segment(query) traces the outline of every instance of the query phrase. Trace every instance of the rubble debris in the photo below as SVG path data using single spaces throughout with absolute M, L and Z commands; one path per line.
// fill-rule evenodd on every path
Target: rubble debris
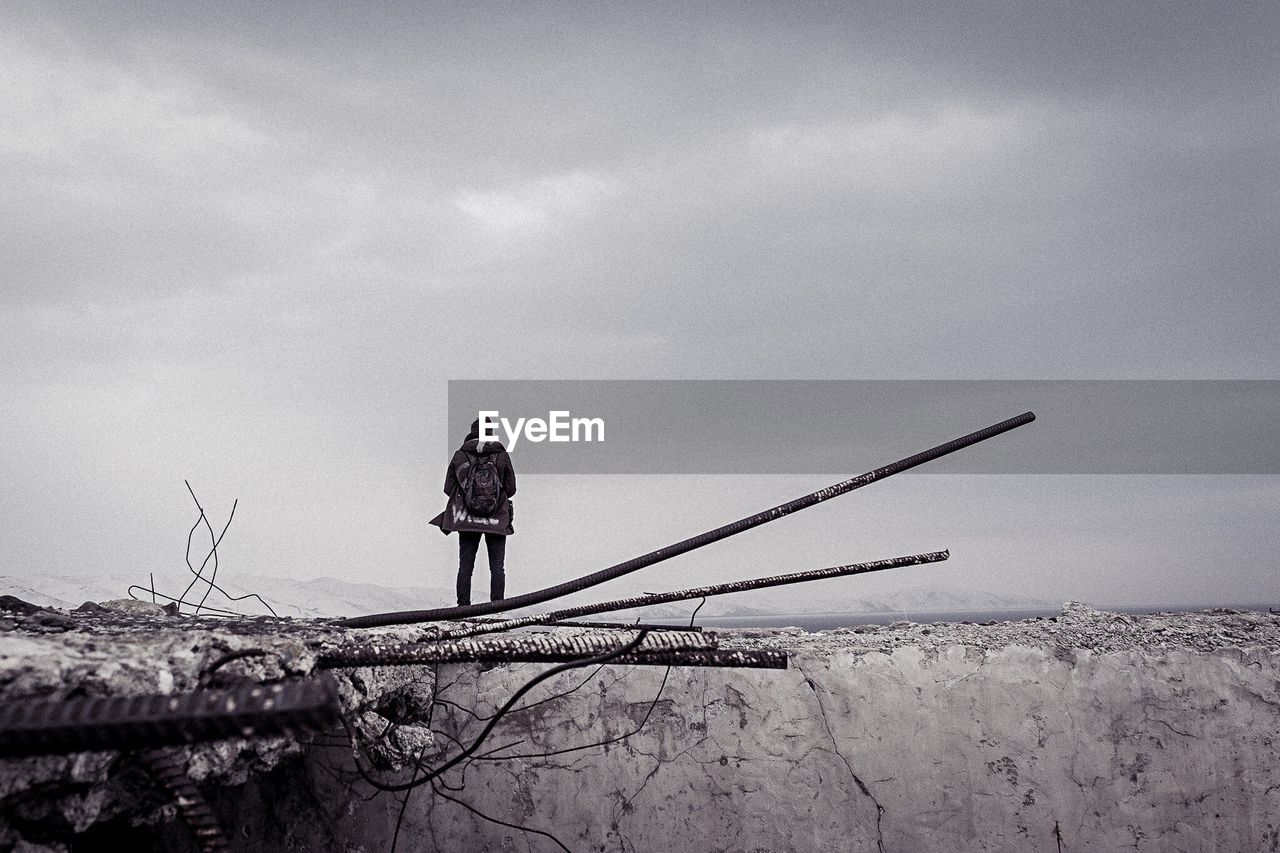
M 324 656 L 357 643 L 406 644 L 431 638 L 421 626 L 354 632 L 324 620 L 254 619 L 239 620 L 186 616 L 176 619 L 116 611 L 49 612 L 71 619 L 72 629 L 48 634 L 18 618 L 0 644 L 0 700 L 37 697 L 109 696 L 133 693 L 173 694 L 309 676 Z M 835 662 L 878 655 L 935 658 L 944 653 L 968 658 L 1013 647 L 1041 648 L 1068 667 L 1092 654 L 1184 650 L 1249 662 L 1280 650 L 1280 615 L 1232 610 L 1186 614 L 1111 614 L 1073 603 L 1059 617 L 1005 622 L 984 626 L 948 623 L 856 626 L 812 634 L 794 628 L 717 631 L 718 654 L 749 653 L 798 654 L 806 672 L 823 660 Z M 57 838 L 68 838 L 105 822 L 155 823 L 174 819 L 174 805 L 145 773 L 132 771 L 121 753 L 98 752 L 0 760 L 0 850 L 16 839 L 14 825 L 48 827 L 53 850 L 63 849 Z M 435 755 L 430 719 L 437 671 L 431 666 L 370 666 L 333 669 L 339 701 L 370 767 L 389 772 L 407 769 L 424 753 Z M 209 790 L 239 785 L 313 749 L 303 738 L 236 738 L 175 749 L 191 783 Z M 518 636 L 571 637 L 576 627 Z M 451 672 L 496 672 L 475 664 L 452 668 Z M 676 720 L 676 708 L 661 712 Z M 514 669 L 509 681 L 523 677 Z
M 129 598 L 102 601 L 99 606 L 103 609 L 134 614 L 160 616 L 171 615 L 163 606 L 155 603 L 141 601 Z
M 46 609 L 39 606 L 13 596 L 7 595 L 0 595 L 0 611 L 21 615 L 27 615 Z

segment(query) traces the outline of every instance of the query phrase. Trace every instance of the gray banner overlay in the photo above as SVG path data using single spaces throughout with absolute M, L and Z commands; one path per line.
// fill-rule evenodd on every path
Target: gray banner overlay
M 513 425 L 519 417 L 549 420 L 551 411 L 568 412 L 564 419 L 597 418 L 604 422 L 603 441 L 534 441 L 523 431 L 512 446 L 504 429 L 498 430 L 520 474 L 806 474 L 855 475 L 1024 412 L 1035 411 L 1036 422 L 915 469 L 916 473 L 1023 474 L 1280 474 L 1280 380 L 455 380 L 449 382 L 449 452 L 456 448 L 479 410 L 496 410 Z

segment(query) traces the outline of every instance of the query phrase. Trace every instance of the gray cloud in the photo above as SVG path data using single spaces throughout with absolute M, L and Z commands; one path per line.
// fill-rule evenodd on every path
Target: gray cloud
M 434 507 L 447 378 L 588 377 L 1273 377 L 1280 365 L 1276 298 L 1280 63 L 1273 57 L 1280 17 L 1274 5 L 992 4 L 956 9 L 911 4 L 616 7 L 594 4 L 288 6 L 284 5 L 48 4 L 2 12 L 0 115 L 0 276 L 0 472 L 9 484 L 0 558 L 15 569 L 171 561 L 165 536 L 140 544 L 137 531 L 183 528 L 186 473 L 246 502 L 244 559 L 297 575 L 375 564 L 384 581 L 402 580 L 423 546 L 447 563 L 446 542 L 421 543 L 421 519 Z M 535 555 L 541 533 L 521 533 Z

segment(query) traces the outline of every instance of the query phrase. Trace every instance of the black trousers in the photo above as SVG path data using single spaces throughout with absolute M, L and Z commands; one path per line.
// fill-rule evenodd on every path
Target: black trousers
M 492 533 L 466 532 L 459 532 L 460 560 L 457 581 L 457 600 L 459 606 L 471 604 L 471 585 L 474 566 L 482 534 L 485 538 L 490 572 L 490 599 L 496 601 L 504 598 L 505 576 L 504 568 L 506 536 Z

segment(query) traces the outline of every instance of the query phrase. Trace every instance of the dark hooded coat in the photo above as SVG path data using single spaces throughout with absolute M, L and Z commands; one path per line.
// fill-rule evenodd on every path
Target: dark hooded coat
M 515 473 L 508 454 L 501 442 L 490 441 L 478 447 L 478 432 L 470 432 L 459 450 L 455 452 L 446 473 L 443 490 L 449 497 L 445 510 L 428 523 L 439 527 L 445 535 L 457 531 L 492 533 L 509 536 L 514 532 L 512 524 L 513 511 L 511 498 L 516 492 Z M 493 457 L 502 486 L 500 505 L 490 517 L 478 517 L 471 514 L 465 504 L 460 476 L 462 469 L 478 457 Z

